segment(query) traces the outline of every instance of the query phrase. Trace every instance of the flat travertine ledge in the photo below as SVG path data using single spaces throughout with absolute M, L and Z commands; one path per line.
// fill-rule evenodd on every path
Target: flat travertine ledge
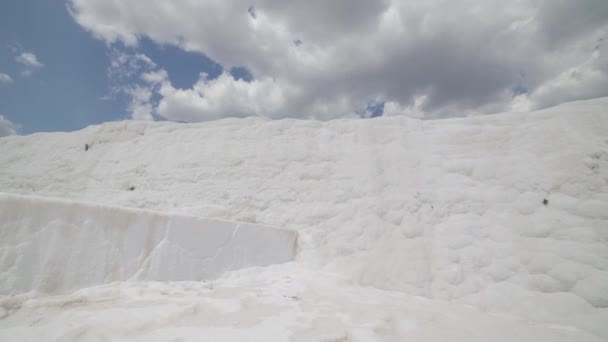
M 208 219 L 143 210 L 108 206 L 49 198 L 0 193 L 0 294 L 14 294 L 32 291 L 56 293 L 117 281 L 193 281 L 213 279 L 228 271 L 254 266 L 264 266 L 291 261 L 295 254 L 297 235 L 295 231 L 282 230 L 255 224 Z

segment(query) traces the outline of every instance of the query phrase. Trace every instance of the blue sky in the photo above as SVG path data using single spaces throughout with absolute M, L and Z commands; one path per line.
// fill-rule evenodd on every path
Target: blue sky
M 439 118 L 498 113 L 506 111 L 528 112 L 570 101 L 608 96 L 608 2 L 604 0 L 509 2 L 498 0 L 466 0 L 466 4 L 436 0 L 351 0 L 287 2 L 266 0 L 110 0 L 19 0 L 0 3 L 0 135 L 16 131 L 23 134 L 42 131 L 69 131 L 108 121 L 130 119 L 196 122 L 232 117 L 261 116 L 276 119 L 288 117 L 319 120 L 400 115 L 421 118 Z
M 130 118 L 126 108 L 127 100 L 124 96 L 111 94 L 107 71 L 110 63 L 109 50 L 106 43 L 96 39 L 76 23 L 68 12 L 65 2 L 56 0 L 22 0 L 4 2 L 0 6 L 0 71 L 9 75 L 13 80 L 12 84 L 0 85 L 0 114 L 18 126 L 21 134 L 43 131 L 70 131 L 80 129 L 88 125 Z M 172 84 L 179 88 L 188 88 L 197 80 L 200 72 L 207 72 L 213 79 L 223 71 L 221 66 L 199 53 L 190 53 L 170 45 L 160 45 L 144 39 L 136 48 L 125 48 L 118 44 L 118 49 L 144 53 L 169 72 Z M 34 53 L 43 66 L 32 71 L 31 75 L 23 75 L 24 67 L 15 59 L 22 52 Z M 243 70 L 235 73 L 241 77 L 247 77 Z
M 0 113 L 14 123 L 20 126 L 22 133 L 42 131 L 75 130 L 92 123 L 98 123 L 125 117 L 124 105 L 118 101 L 105 101 L 101 100 L 107 92 L 107 83 L 106 70 L 108 62 L 106 45 L 101 41 L 95 40 L 72 20 L 63 1 L 26 0 L 4 2 L 0 11 L 0 71 L 7 73 L 14 79 L 11 85 L 0 86 Z M 34 53 L 44 66 L 32 72 L 30 76 L 22 75 L 23 68 L 14 58 L 23 51 Z

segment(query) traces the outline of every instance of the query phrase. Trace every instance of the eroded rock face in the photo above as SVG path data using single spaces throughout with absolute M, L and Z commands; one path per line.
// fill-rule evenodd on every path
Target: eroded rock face
M 291 261 L 295 252 L 296 233 L 248 223 L 204 219 L 179 215 L 162 214 L 150 211 L 103 206 L 28 196 L 19 196 L 0 193 L 0 294 L 14 294 L 34 290 L 42 292 L 56 293 L 115 281 L 134 280 L 140 281 L 147 280 L 167 281 L 212 279 L 227 271 L 253 266 L 263 266 Z

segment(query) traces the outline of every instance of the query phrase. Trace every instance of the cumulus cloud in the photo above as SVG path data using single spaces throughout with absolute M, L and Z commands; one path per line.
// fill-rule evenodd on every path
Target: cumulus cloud
M 274 117 L 329 118 L 366 115 L 370 103 L 384 103 L 385 114 L 424 117 L 441 117 L 510 110 L 536 109 L 566 101 L 608 95 L 606 80 L 608 72 L 603 61 L 606 52 L 599 47 L 608 32 L 608 3 L 604 0 L 516 0 L 507 2 L 496 0 L 465 0 L 461 1 L 431 0 L 350 0 L 293 2 L 280 0 L 257 0 L 254 8 L 250 3 L 219 0 L 193 1 L 134 0 L 130 1 L 70 0 L 69 10 L 80 25 L 110 45 L 118 42 L 135 48 L 143 36 L 159 44 L 171 44 L 185 50 L 207 55 L 228 70 L 234 67 L 245 67 L 253 76 L 251 82 L 235 78 L 226 72 L 214 80 L 203 74 L 191 89 L 175 89 L 162 69 L 155 65 L 139 73 L 148 73 L 137 86 L 150 90 L 150 96 L 141 89 L 134 96 L 155 114 L 172 120 L 199 121 L 228 116 L 260 115 Z
M 11 76 L 5 73 L 1 72 L 0 73 L 0 84 L 9 84 L 13 82 L 13 80 Z
M 8 136 L 9 135 L 13 135 L 17 133 L 17 126 L 7 119 L 4 116 L 0 115 L 0 137 Z
M 40 62 L 35 54 L 30 52 L 21 52 L 15 57 L 15 61 L 21 64 L 24 68 L 22 73 L 26 76 L 30 75 L 37 69 L 43 68 L 44 64 Z
M 143 78 L 158 88 L 158 92 L 162 98 L 158 103 L 157 110 L 159 115 L 168 119 L 179 121 L 194 121 L 218 119 L 227 116 L 239 117 L 246 116 L 281 116 L 280 111 L 284 106 L 289 91 L 288 87 L 280 86 L 270 78 L 261 79 L 248 82 L 241 80 L 236 80 L 228 73 L 223 73 L 217 78 L 210 80 L 207 74 L 201 74 L 199 79 L 191 89 L 177 89 L 173 87 L 168 79 L 166 71 L 162 70 L 160 72 L 144 74 Z

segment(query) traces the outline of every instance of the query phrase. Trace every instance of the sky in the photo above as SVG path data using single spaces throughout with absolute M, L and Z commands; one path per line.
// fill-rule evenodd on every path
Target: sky
M 228 0 L 20 0 L 0 3 L 0 135 L 46 131 L 70 131 L 103 122 L 128 119 L 197 122 L 232 117 L 260 116 L 275 119 L 290 117 L 304 119 L 362 118 L 400 115 L 427 119 L 534 110 L 566 102 L 608 96 L 608 0 L 461 0 L 336 0 L 332 1 Z

